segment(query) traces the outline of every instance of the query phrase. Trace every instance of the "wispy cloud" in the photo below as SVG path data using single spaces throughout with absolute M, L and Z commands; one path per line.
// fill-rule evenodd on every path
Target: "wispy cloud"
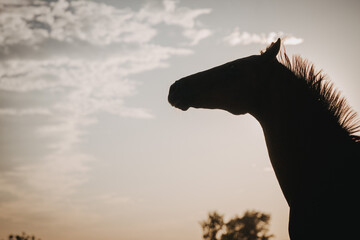
M 0 3 L 0 9 L 2 13 L 0 16 L 0 44 L 3 46 L 20 44 L 33 46 L 32 45 L 41 43 L 49 39 L 68 42 L 81 41 L 96 45 L 107 45 L 115 43 L 147 43 L 159 32 L 153 27 L 162 23 L 168 25 L 177 26 L 182 28 L 185 36 L 194 44 L 200 40 L 199 36 L 200 34 L 202 39 L 210 35 L 211 31 L 198 26 L 199 24 L 195 21 L 199 16 L 210 13 L 212 9 L 191 9 L 183 7 L 178 7 L 175 1 L 165 0 L 160 4 L 150 3 L 146 5 L 137 12 L 129 9 L 119 9 L 105 4 L 82 0 L 74 1 L 59 0 L 57 1 L 44 1 L 40 0 L 33 4 L 30 1 L 24 0 L 23 1 Z M 188 34 L 190 30 L 193 34 Z
M 304 40 L 282 32 L 271 32 L 267 34 L 262 33 L 260 34 L 255 33 L 251 33 L 244 31 L 240 31 L 240 28 L 236 27 L 230 34 L 223 38 L 223 41 L 230 45 L 231 46 L 243 45 L 256 44 L 269 44 L 277 40 L 277 38 L 283 38 L 283 43 L 286 45 L 296 45 L 301 44 Z
M 160 6 L 157 2 L 150 3 L 140 10 L 136 17 L 141 20 L 145 20 L 151 24 L 155 25 L 163 22 L 164 23 L 169 25 L 173 25 L 180 26 L 187 29 L 196 27 L 197 23 L 196 22 L 196 18 L 202 15 L 211 13 L 213 11 L 209 8 L 203 9 L 191 9 L 184 7 L 178 7 L 176 1 L 168 0 L 164 0 Z
M 9 104 L 0 109 L 0 118 L 16 117 L 24 121 L 29 116 L 46 117 L 41 123 L 31 123 L 36 133 L 35 140 L 45 139 L 44 153 L 41 159 L 16 166 L 0 175 L 0 183 L 5 191 L 18 197 L 16 201 L 0 205 L 0 210 L 3 216 L 18 220 L 25 216 L 27 210 L 30 217 L 34 212 L 46 211 L 57 205 L 62 197 L 72 195 L 76 188 L 87 181 L 88 163 L 95 160 L 92 156 L 79 150 L 79 146 L 90 125 L 97 123 L 97 114 L 104 112 L 122 117 L 146 119 L 155 117 L 150 110 L 142 107 L 129 107 L 126 99 L 137 96 L 139 83 L 135 75 L 144 72 L 168 67 L 170 58 L 177 56 L 188 56 L 194 52 L 190 47 L 211 35 L 211 31 L 201 26 L 197 19 L 199 16 L 210 13 L 211 9 L 192 9 L 178 6 L 176 1 L 164 1 L 160 3 L 146 4 L 139 9 L 118 8 L 106 4 L 83 0 L 73 1 L 18 0 L 18 1 L 1 1 L 0 6 L 0 58 L 0 91 L 16 94 L 20 100 L 22 95 L 34 94 L 39 95 L 51 95 L 51 101 L 43 100 L 41 105 L 29 102 L 23 102 L 21 107 Z M 169 46 L 156 44 L 153 40 L 156 35 L 161 33 L 158 26 L 162 24 L 174 27 L 183 38 Z M 46 193 L 49 198 L 45 207 L 39 196 Z M 116 201 L 126 202 L 126 198 L 118 197 Z M 35 53 L 32 57 L 24 54 L 29 51 Z M 48 48 L 56 43 L 57 48 Z
M 4 108 L 0 109 L 0 115 L 18 116 L 35 115 L 50 115 L 51 113 L 48 109 L 40 108 L 33 108 L 21 109 L 7 108 Z
M 24 0 L 11 4 L 4 4 L 0 5 L 2 12 L 0 19 L 0 43 L 3 45 L 11 45 L 18 44 L 31 45 L 38 44 L 49 39 L 68 42 L 79 41 L 88 42 L 95 45 L 107 45 L 112 43 L 129 42 L 147 42 L 156 34 L 156 30 L 141 22 L 134 21 L 135 12 L 127 9 L 119 9 L 103 4 L 87 1 L 68 1 L 64 0 L 54 1 L 37 1 L 35 5 L 28 1 Z
M 196 29 L 188 29 L 183 32 L 184 36 L 192 40 L 191 41 L 189 44 L 189 45 L 193 46 L 198 44 L 201 40 L 206 38 L 213 34 L 212 33 L 210 30 L 206 29 L 194 30 Z
M 196 20 L 199 16 L 211 13 L 213 11 L 209 8 L 201 9 L 196 9 L 192 10 L 188 8 L 182 7 L 177 7 L 176 1 L 164 0 L 162 6 L 159 6 L 154 3 L 148 5 L 139 12 L 137 18 L 141 20 L 145 20 L 151 24 L 155 25 L 160 23 L 164 23 L 168 25 L 177 26 L 183 28 L 182 33 L 184 37 L 190 40 L 189 45 L 197 45 L 201 40 L 206 38 L 212 35 L 212 31 L 202 27 L 198 25 L 200 25 Z

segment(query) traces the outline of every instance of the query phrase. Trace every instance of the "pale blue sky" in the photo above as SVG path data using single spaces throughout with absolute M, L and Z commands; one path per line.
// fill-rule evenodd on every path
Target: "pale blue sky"
M 207 212 L 217 210 L 230 218 L 251 208 L 271 214 L 271 230 L 277 240 L 287 240 L 288 209 L 270 165 L 260 125 L 250 116 L 235 116 L 223 111 L 195 110 L 184 112 L 171 107 L 167 101 L 168 88 L 176 79 L 239 58 L 258 53 L 277 37 L 287 37 L 286 49 L 289 55 L 299 54 L 323 70 L 340 90 L 356 111 L 360 111 L 358 54 L 360 38 L 360 3 L 356 1 L 155 1 L 70 1 L 35 1 L 33 5 L 27 0 L 0 0 L 0 240 L 10 233 L 31 232 L 45 240 L 84 239 L 116 239 L 135 240 L 201 239 L 201 229 L 198 222 L 206 218 Z

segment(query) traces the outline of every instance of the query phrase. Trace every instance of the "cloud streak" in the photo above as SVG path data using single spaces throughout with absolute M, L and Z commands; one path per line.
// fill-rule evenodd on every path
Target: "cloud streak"
M 136 17 L 142 21 L 145 20 L 152 25 L 156 25 L 162 23 L 171 26 L 177 26 L 183 28 L 182 35 L 186 38 L 190 40 L 189 45 L 193 46 L 198 44 L 201 40 L 206 38 L 212 35 L 212 31 L 205 28 L 201 28 L 196 20 L 199 16 L 209 14 L 212 12 L 212 9 L 207 8 L 203 9 L 199 9 L 191 10 L 188 8 L 181 7 L 177 7 L 176 3 L 175 1 L 165 0 L 163 2 L 163 6 L 158 6 L 155 4 L 149 4 L 139 12 L 139 13 Z
M 195 20 L 200 16 L 211 12 L 211 9 L 197 9 L 193 10 L 188 8 L 178 7 L 175 1 L 164 0 L 161 5 L 147 4 L 137 12 L 127 9 L 119 9 L 105 4 L 82 0 L 74 1 L 58 0 L 60 1 L 37 1 L 35 5 L 26 0 L 13 3 L 0 3 L 0 9 L 2 13 L 0 16 L 0 45 L 5 46 L 20 44 L 30 46 L 39 44 L 49 39 L 71 43 L 77 41 L 89 43 L 93 45 L 104 46 L 115 43 L 146 43 L 152 40 L 159 33 L 154 27 L 162 23 L 172 26 L 177 26 L 183 28 L 183 36 L 189 39 L 192 45 L 196 44 L 202 39 L 208 37 L 212 32 L 208 29 L 200 28 Z
M 48 109 L 42 108 L 35 108 L 19 109 L 7 108 L 4 108 L 0 109 L 0 115 L 17 116 L 37 115 L 50 115 L 51 113 Z
M 194 51 L 189 47 L 196 45 L 202 40 L 210 36 L 212 32 L 208 29 L 201 27 L 197 18 L 212 11 L 208 9 L 192 9 L 178 6 L 175 1 L 164 1 L 159 4 L 145 4 L 140 9 L 118 8 L 102 3 L 81 0 L 77 1 L 34 1 L 20 0 L 0 2 L 0 55 L 2 59 L 0 63 L 0 91 L 15 94 L 19 100 L 26 95 L 51 96 L 51 102 L 44 98 L 41 105 L 29 102 L 22 102 L 21 106 L 9 104 L 0 109 L 0 120 L 7 118 L 16 118 L 24 124 L 31 116 L 42 117 L 41 123 L 32 122 L 28 123 L 35 131 L 34 141 L 46 141 L 41 159 L 31 159 L 27 156 L 16 156 L 26 163 L 16 165 L 0 175 L 0 182 L 3 190 L 15 196 L 17 200 L 0 205 L 0 209 L 3 217 L 16 221 L 24 220 L 26 215 L 30 219 L 33 214 L 67 206 L 61 199 L 70 197 L 79 186 L 85 183 L 90 169 L 88 164 L 96 159 L 80 150 L 79 146 L 87 132 L 88 126 L 98 123 L 97 114 L 104 113 L 125 117 L 147 119 L 155 117 L 150 110 L 142 107 L 129 107 L 126 100 L 139 94 L 137 88 L 140 83 L 136 79 L 137 74 L 168 67 L 170 58 L 190 55 Z M 153 41 L 155 36 L 161 33 L 160 24 L 172 27 L 183 37 L 171 47 L 157 44 Z M 48 195 L 48 201 L 42 204 L 41 196 Z M 34 56 L 25 55 L 25 51 L 32 52 Z M 62 49 L 48 48 L 53 44 Z M 117 197 L 117 202 L 124 202 L 124 199 Z
M 27 1 L 21 1 L 15 4 L 2 4 L 1 8 L 2 12 L 0 19 L 0 30 L 1 34 L 0 43 L 3 45 L 13 45 L 15 44 L 32 45 L 41 43 L 48 39 L 52 39 L 63 42 L 83 41 L 95 45 L 107 45 L 112 43 L 131 42 L 146 42 L 156 35 L 156 30 L 146 25 L 139 22 L 133 21 L 134 16 L 134 12 L 127 9 L 119 9 L 103 4 L 87 1 L 70 1 L 61 0 L 52 2 L 42 1 L 37 1 L 36 6 Z
M 304 40 L 282 32 L 271 32 L 267 34 L 261 33 L 263 34 L 251 33 L 245 31 L 241 32 L 239 28 L 235 28 L 230 34 L 223 38 L 223 41 L 231 46 L 245 45 L 254 44 L 269 44 L 277 40 L 277 38 L 283 38 L 283 43 L 286 45 L 296 45 L 301 44 Z

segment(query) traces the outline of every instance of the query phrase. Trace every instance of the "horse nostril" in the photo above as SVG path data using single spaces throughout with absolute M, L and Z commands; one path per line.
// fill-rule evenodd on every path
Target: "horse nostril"
M 176 93 L 178 88 L 178 84 L 176 82 L 170 86 L 168 98 L 169 103 L 173 103 L 175 98 L 175 93 Z
M 189 99 L 189 94 L 182 81 L 178 80 L 170 86 L 168 97 L 168 101 L 171 105 L 184 111 L 185 111 L 190 108 Z
M 179 87 L 177 86 L 179 86 L 178 82 L 173 83 L 170 87 L 170 93 L 175 93 Z

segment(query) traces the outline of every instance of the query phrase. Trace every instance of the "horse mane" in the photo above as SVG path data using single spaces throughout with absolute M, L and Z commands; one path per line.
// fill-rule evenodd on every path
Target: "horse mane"
M 316 71 L 314 65 L 306 60 L 297 55 L 293 56 L 291 61 L 286 52 L 283 47 L 277 57 L 278 61 L 291 71 L 298 78 L 304 81 L 312 94 L 323 107 L 328 110 L 335 120 L 348 134 L 355 142 L 360 143 L 360 136 L 358 135 L 360 131 L 360 121 L 357 114 L 347 102 L 345 98 L 341 96 L 340 91 L 335 88 L 333 83 L 328 80 L 326 75 L 321 72 L 323 71 Z M 267 49 L 273 45 L 271 44 Z

